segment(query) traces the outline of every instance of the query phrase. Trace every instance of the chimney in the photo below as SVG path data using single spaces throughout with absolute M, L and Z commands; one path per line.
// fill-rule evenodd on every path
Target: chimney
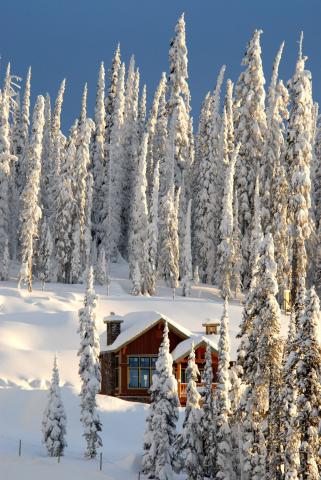
M 110 312 L 110 315 L 104 318 L 104 323 L 106 324 L 107 328 L 107 345 L 110 345 L 114 343 L 114 342 L 121 332 L 121 323 L 123 323 L 123 317 L 119 315 L 116 315 L 115 312 Z
M 202 324 L 203 327 L 205 327 L 206 333 L 206 335 L 218 335 L 219 333 L 220 322 L 218 321 L 208 319 L 205 323 Z

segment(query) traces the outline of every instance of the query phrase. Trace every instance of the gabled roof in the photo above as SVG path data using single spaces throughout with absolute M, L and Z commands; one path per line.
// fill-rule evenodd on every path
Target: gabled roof
M 155 311 L 139 311 L 124 315 L 120 334 L 116 339 L 113 344 L 107 346 L 106 331 L 100 337 L 100 346 L 101 352 L 112 352 L 117 351 L 143 334 L 153 327 L 161 320 L 167 321 L 169 327 L 186 339 L 192 336 L 191 332 L 165 315 Z
M 171 353 L 172 357 L 175 362 L 184 358 L 189 355 L 193 343 L 195 350 L 203 344 L 205 345 L 209 344 L 214 352 L 217 352 L 217 339 L 212 335 L 193 335 L 185 340 L 179 343 Z

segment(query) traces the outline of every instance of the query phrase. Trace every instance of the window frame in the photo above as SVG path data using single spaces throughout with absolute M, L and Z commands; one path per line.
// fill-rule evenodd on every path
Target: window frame
M 128 390 L 147 390 L 151 387 L 152 383 L 152 377 L 156 369 L 153 367 L 151 359 L 154 358 L 156 359 L 155 363 L 156 363 L 158 356 L 154 354 L 144 354 L 134 355 L 127 355 L 127 386 Z M 136 387 L 130 386 L 130 369 L 138 370 L 138 386 Z M 149 370 L 149 387 L 141 386 L 141 370 Z M 130 358 L 138 358 L 138 367 L 130 367 Z M 149 367 L 141 366 L 141 358 L 149 358 Z

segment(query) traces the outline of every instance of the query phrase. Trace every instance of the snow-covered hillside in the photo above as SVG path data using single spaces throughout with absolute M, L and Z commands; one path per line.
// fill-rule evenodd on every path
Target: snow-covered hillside
M 16 281 L 1 282 L 0 298 L 0 461 L 6 472 L 5 478 L 15 479 L 21 476 L 22 469 L 26 478 L 40 478 L 45 474 L 48 479 L 57 477 L 58 473 L 61 478 L 95 478 L 98 468 L 98 461 L 84 461 L 82 452 L 84 448 L 81 425 L 79 421 L 79 387 L 77 350 L 79 345 L 78 328 L 78 310 L 83 303 L 84 285 L 48 284 L 43 293 L 39 284 L 34 284 L 34 290 L 31 294 L 25 289 L 17 290 Z M 106 287 L 95 286 L 99 296 L 97 308 L 98 328 L 101 335 L 104 331 L 103 317 L 113 311 L 122 314 L 135 311 L 156 310 L 172 318 L 194 332 L 202 333 L 202 323 L 208 318 L 220 318 L 222 303 L 216 290 L 208 286 L 194 286 L 190 298 L 183 298 L 179 289 L 174 301 L 170 289 L 160 286 L 155 297 L 134 297 L 128 293 L 130 285 L 127 279 L 127 265 L 123 264 L 113 268 L 110 296 L 106 297 Z M 103 469 L 107 478 L 120 479 L 137 478 L 143 437 L 146 406 L 116 399 L 99 396 L 99 405 L 103 426 Z M 58 353 L 63 398 L 68 420 L 67 433 L 68 449 L 59 466 L 54 459 L 48 459 L 41 443 L 41 420 L 47 396 L 46 386 L 50 377 L 54 353 Z M 241 316 L 240 302 L 232 302 L 230 311 L 233 354 L 236 350 L 235 336 Z M 18 458 L 18 441 L 22 439 L 22 457 Z

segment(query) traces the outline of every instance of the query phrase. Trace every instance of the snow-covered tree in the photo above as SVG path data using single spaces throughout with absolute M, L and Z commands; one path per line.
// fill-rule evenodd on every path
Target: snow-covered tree
M 228 163 L 225 175 L 225 183 L 224 190 L 222 214 L 220 226 L 220 233 L 221 241 L 217 248 L 218 262 L 218 279 L 222 297 L 225 298 L 231 298 L 231 278 L 233 270 L 234 258 L 233 231 L 233 226 L 234 222 L 233 215 L 233 202 L 234 180 L 234 174 L 239 148 L 238 146 L 234 152 L 232 157 Z
M 321 406 L 321 388 L 319 379 L 321 378 L 321 349 L 318 337 L 318 331 L 321 317 L 319 300 L 313 287 L 307 293 L 305 305 L 305 310 L 300 316 L 296 342 L 297 346 L 297 362 L 296 366 L 298 395 L 297 398 L 297 426 L 300 439 L 300 446 L 299 455 L 300 459 L 299 478 L 312 480 L 316 480 L 320 478 L 321 469 L 320 448 L 320 432 Z
M 205 98 L 200 118 L 200 122 L 197 143 L 197 148 L 198 152 L 195 158 L 199 157 L 194 166 L 194 181 L 197 186 L 196 191 L 196 197 L 194 211 L 193 215 L 195 252 L 194 251 L 195 260 L 199 266 L 201 279 L 209 283 L 213 280 L 216 258 L 217 236 L 216 227 L 219 228 L 219 221 L 217 221 L 217 214 L 220 209 L 216 207 L 216 201 L 221 202 L 216 188 L 217 177 L 218 179 L 217 163 L 219 155 L 219 134 L 221 127 L 221 120 L 219 112 L 220 104 L 220 96 L 223 79 L 225 71 L 225 65 L 220 70 L 213 96 L 209 94 Z
M 200 424 L 203 443 L 203 454 L 204 452 L 203 469 L 204 475 L 210 478 L 213 476 L 216 469 L 215 466 L 215 447 L 216 443 L 215 438 L 215 414 L 213 390 L 213 378 L 212 355 L 211 345 L 207 344 L 205 356 L 205 364 L 202 381 L 203 381 L 204 385 L 202 396 L 202 405 L 201 426 Z
M 2 92 L 0 106 L 0 280 L 5 280 L 8 278 L 9 268 L 9 227 L 10 223 L 9 194 L 9 190 L 11 166 L 11 162 L 16 158 L 11 155 L 10 140 L 10 127 L 9 122 L 10 102 L 11 84 L 10 63 L 7 68 L 7 69 Z
M 93 268 L 89 267 L 87 277 L 87 285 L 84 306 L 79 312 L 79 316 L 80 348 L 78 352 L 79 360 L 79 373 L 82 384 L 80 396 L 81 400 L 80 404 L 81 410 L 81 421 L 83 425 L 86 444 L 85 456 L 91 458 L 95 458 L 97 454 L 97 449 L 102 446 L 102 441 L 99 433 L 102 429 L 101 423 L 97 409 L 96 396 L 100 389 L 101 378 L 100 369 L 99 354 L 100 350 L 98 334 L 96 328 L 96 315 L 95 311 L 97 298 L 93 288 Z
M 191 290 L 191 284 L 193 277 L 192 261 L 191 242 L 191 214 L 192 200 L 190 200 L 188 204 L 187 212 L 186 217 L 186 222 L 184 240 L 184 263 L 185 263 L 184 267 L 183 290 L 183 296 L 190 296 Z
M 150 478 L 154 478 L 157 480 L 169 480 L 173 478 L 172 468 L 175 458 L 175 453 L 173 446 L 176 435 L 176 425 L 178 418 L 178 409 L 179 403 L 177 391 L 177 382 L 173 373 L 173 361 L 169 350 L 168 325 L 165 321 L 163 336 L 163 341 L 160 347 L 158 358 L 151 388 L 150 387 L 151 402 L 146 420 L 146 427 L 144 439 L 144 453 L 142 463 L 142 472 Z
M 124 88 L 125 66 L 123 63 L 119 71 L 115 101 L 113 115 L 113 123 L 110 135 L 109 162 L 109 175 L 108 198 L 108 213 L 105 219 L 107 238 L 106 237 L 108 258 L 115 262 L 118 257 L 118 253 L 121 237 L 121 220 L 122 198 L 121 192 L 123 177 L 123 155 L 122 132 L 124 117 Z
M 95 111 L 95 127 L 92 140 L 91 148 L 91 152 L 93 168 L 94 183 L 93 206 L 93 229 L 96 242 L 101 242 L 101 238 L 103 234 L 102 227 L 103 204 L 106 193 L 106 178 L 105 176 L 107 168 L 105 150 L 105 138 L 106 122 L 105 118 L 106 114 L 105 109 L 105 71 L 103 61 L 100 66 L 97 88 Z
M 48 213 L 51 207 L 50 203 L 51 199 L 50 195 L 49 186 L 50 177 L 52 173 L 51 168 L 52 168 L 51 161 L 51 150 L 52 146 L 51 144 L 52 140 L 51 131 L 51 103 L 49 94 L 47 94 L 45 98 L 44 118 L 43 141 L 42 149 L 41 170 L 40 189 L 41 187 L 41 198 L 43 213 L 48 219 Z
M 186 371 L 186 375 L 188 383 L 187 388 L 187 395 L 184 420 L 181 434 L 177 436 L 175 443 L 175 448 L 177 456 L 176 462 L 178 471 L 184 470 L 187 475 L 187 480 L 201 480 L 204 478 L 203 469 L 204 456 L 203 447 L 202 429 L 201 424 L 202 411 L 200 407 L 201 396 L 197 389 L 197 382 L 199 374 L 198 366 L 195 362 L 195 352 L 193 344 L 188 359 L 188 365 Z
M 313 112 L 311 73 L 305 69 L 306 58 L 302 54 L 302 48 L 303 34 L 301 34 L 299 53 L 295 73 L 290 83 L 289 87 L 291 98 L 291 107 L 287 129 L 286 148 L 285 159 L 288 173 L 290 177 L 290 194 L 289 212 L 292 234 L 292 278 L 291 295 L 295 310 L 298 310 L 298 300 L 300 288 L 305 284 L 307 268 L 306 241 L 310 238 L 312 224 L 309 213 L 311 206 L 311 191 L 310 168 L 312 157 L 312 134 Z
M 250 243 L 251 247 L 249 261 L 250 273 L 251 277 L 255 271 L 257 259 L 259 252 L 259 248 L 262 241 L 263 236 L 262 232 L 261 213 L 260 185 L 259 176 L 256 177 L 254 196 L 254 209 L 252 217 L 251 228 Z M 245 283 L 248 284 L 248 279 L 247 281 L 245 277 Z
M 44 124 L 44 98 L 38 95 L 33 114 L 31 138 L 25 155 L 26 171 L 26 183 L 23 190 L 21 198 L 21 216 L 20 220 L 21 226 L 20 232 L 21 260 L 22 264 L 19 276 L 19 286 L 21 281 L 27 281 L 29 291 L 32 291 L 32 275 L 34 251 L 34 242 L 38 235 L 38 224 L 42 214 L 41 210 L 39 193 L 40 189 L 41 159 L 43 130 Z M 29 272 L 27 278 L 25 278 L 25 271 Z
M 256 29 L 249 43 L 243 60 L 243 64 L 246 68 L 241 74 L 236 85 L 235 92 L 235 134 L 236 142 L 241 144 L 239 155 L 238 170 L 237 174 L 238 184 L 240 228 L 242 233 L 243 274 L 249 283 L 250 277 L 249 257 L 251 248 L 250 243 L 250 235 L 252 220 L 252 213 L 254 205 L 254 197 L 255 181 L 258 171 L 263 161 L 262 156 L 264 149 L 264 143 L 266 132 L 265 95 L 264 86 L 265 82 L 262 65 L 260 41 L 261 30 Z M 244 283 L 244 287 L 248 288 L 248 283 Z
M 37 254 L 37 269 L 39 277 L 42 283 L 42 287 L 44 290 L 45 282 L 51 280 L 53 267 L 53 243 L 51 234 L 50 229 L 45 217 L 43 217 L 40 230 L 38 251 Z
M 66 417 L 59 384 L 59 372 L 57 362 L 57 358 L 55 355 L 51 381 L 49 388 L 47 404 L 43 415 L 42 426 L 43 442 L 47 450 L 49 456 L 54 457 L 59 457 L 64 455 L 64 451 L 67 446 L 67 443 L 65 438 L 66 434 Z
M 230 348 L 229 335 L 228 302 L 225 298 L 223 315 L 221 319 L 220 334 L 218 348 L 218 371 L 217 386 L 215 394 L 216 412 L 216 478 L 220 479 L 229 480 L 237 479 L 233 470 L 232 453 L 232 439 L 230 423 L 231 409 L 229 394 L 230 388 L 229 370 L 230 362 Z
M 233 231 L 232 235 L 233 255 L 233 260 L 231 276 L 231 285 L 234 291 L 235 298 L 237 298 L 241 291 L 242 285 L 241 279 L 242 263 L 241 240 L 241 233 L 239 225 L 238 204 L 238 197 L 236 189 L 234 192 L 233 211 Z
M 106 256 L 105 249 L 101 246 L 99 249 L 98 257 L 97 262 L 97 266 L 95 274 L 95 278 L 97 282 L 101 285 L 106 285 L 107 283 L 107 269 Z
M 141 291 L 138 293 L 147 293 L 147 287 L 146 283 L 148 275 L 148 216 L 146 192 L 147 183 L 146 180 L 146 162 L 148 135 L 145 133 L 141 150 L 139 161 L 135 178 L 135 183 L 133 191 L 132 209 L 130 225 L 129 248 L 128 246 L 129 256 L 130 275 L 132 278 L 132 272 L 137 262 L 141 277 Z
M 31 68 L 29 67 L 26 78 L 25 87 L 21 108 L 19 126 L 18 134 L 19 136 L 16 148 L 17 161 L 16 168 L 16 183 L 19 195 L 23 190 L 26 180 L 27 168 L 25 155 L 27 150 L 29 138 L 30 114 L 30 104 L 31 82 Z
M 151 198 L 151 202 L 149 214 L 148 233 L 148 274 L 146 280 L 146 284 L 147 290 L 150 295 L 154 295 L 156 288 L 157 261 L 158 233 L 158 222 L 159 214 L 158 210 L 159 202 L 159 166 L 158 161 L 155 166 L 153 180 L 153 185 Z

